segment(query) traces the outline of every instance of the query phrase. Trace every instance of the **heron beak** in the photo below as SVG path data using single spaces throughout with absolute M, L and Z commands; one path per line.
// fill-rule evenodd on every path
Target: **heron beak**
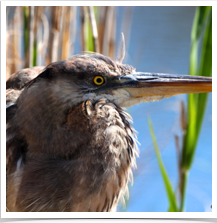
M 119 81 L 121 82 L 122 86 L 125 90 L 129 92 L 132 97 L 141 97 L 156 96 L 160 96 L 164 97 L 177 95 L 180 94 L 197 93 L 201 93 L 212 92 L 212 78 L 210 77 L 199 76 L 179 75 L 164 74 L 142 73 L 138 72 L 130 75 L 122 76 Z

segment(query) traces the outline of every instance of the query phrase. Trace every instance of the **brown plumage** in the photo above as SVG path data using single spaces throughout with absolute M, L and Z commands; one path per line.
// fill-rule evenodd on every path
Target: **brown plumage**
M 7 105 L 15 103 L 8 108 L 7 115 L 7 206 L 10 211 L 110 211 L 115 209 L 120 198 L 127 190 L 127 185 L 132 177 L 131 169 L 135 164 L 135 159 L 137 155 L 135 133 L 130 123 L 131 118 L 123 109 L 104 98 L 94 101 L 89 100 L 78 102 L 70 101 L 68 91 L 72 82 L 89 79 L 83 76 L 91 77 L 104 71 L 102 66 L 107 65 L 107 75 L 116 70 L 117 75 L 132 67 L 118 65 L 108 58 L 95 55 L 85 57 L 81 55 L 62 62 L 55 63 L 50 65 L 20 93 L 20 91 L 9 89 L 7 93 Z M 75 86 L 71 86 L 75 88 L 69 93 L 79 98 L 78 91 Z M 85 74 L 86 69 L 91 72 Z
M 116 62 L 109 58 L 99 54 L 80 54 L 63 61 L 53 63 L 44 68 L 33 68 L 19 72 L 11 77 L 7 82 L 6 102 L 7 106 L 7 135 L 7 208 L 11 211 L 114 211 L 119 201 L 127 191 L 128 182 L 132 180 L 132 168 L 136 167 L 136 157 L 138 156 L 136 136 L 131 124 L 131 118 L 120 106 L 131 106 L 139 102 L 157 100 L 181 93 L 211 92 L 212 79 L 205 77 L 196 77 L 162 74 L 138 73 L 133 67 Z
M 35 78 L 45 67 L 46 66 L 38 66 L 31 68 L 27 68 L 20 71 L 16 73 L 11 75 L 11 77 L 7 80 L 6 85 L 6 89 L 14 89 L 21 90 L 24 86 L 27 83 L 31 80 Z

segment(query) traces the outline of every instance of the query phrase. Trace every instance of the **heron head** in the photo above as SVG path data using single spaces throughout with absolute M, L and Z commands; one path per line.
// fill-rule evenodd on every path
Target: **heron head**
M 48 79 L 44 87 L 45 90 L 49 86 L 49 90 L 55 99 L 60 99 L 62 103 L 65 103 L 71 106 L 75 106 L 88 99 L 94 101 L 102 98 L 106 98 L 110 101 L 120 106 L 129 107 L 141 102 L 154 101 L 180 94 L 191 93 L 195 93 L 212 92 L 212 78 L 206 77 L 198 77 L 186 75 L 177 75 L 154 73 L 147 73 L 137 72 L 133 67 L 114 61 L 108 57 L 95 53 L 93 54 L 84 54 L 76 55 L 66 60 L 50 64 L 33 82 Z

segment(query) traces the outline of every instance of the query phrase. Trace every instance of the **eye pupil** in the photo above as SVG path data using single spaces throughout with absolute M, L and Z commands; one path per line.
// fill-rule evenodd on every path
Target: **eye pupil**
M 96 81 L 97 83 L 101 83 L 102 81 L 102 79 L 101 78 L 97 78 Z

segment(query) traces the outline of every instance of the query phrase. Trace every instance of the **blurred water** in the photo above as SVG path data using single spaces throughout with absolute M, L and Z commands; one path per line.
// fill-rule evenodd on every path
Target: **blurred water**
M 130 187 L 130 198 L 126 209 L 119 208 L 120 211 L 143 211 L 147 212 L 158 211 L 158 212 L 167 211 L 168 207 L 168 203 L 161 175 L 160 173 L 147 123 L 147 113 L 151 118 L 163 160 L 174 189 L 177 189 L 178 181 L 177 159 L 174 138 L 175 133 L 180 135 L 179 122 L 180 101 L 182 100 L 186 103 L 187 95 L 180 95 L 169 99 L 164 99 L 158 102 L 152 102 L 132 107 L 128 109 L 132 116 L 134 121 L 134 127 L 139 132 L 138 139 L 140 143 L 140 158 L 137 159 L 138 167 L 134 174 L 134 182 L 133 187 Z M 127 39 L 127 53 L 125 63 L 129 64 L 137 68 L 137 71 L 173 73 L 178 74 L 188 74 L 190 45 L 190 39 L 191 29 L 195 11 L 195 7 L 134 7 L 131 25 L 130 35 Z M 212 94 L 210 94 L 206 113 L 194 161 L 188 181 L 186 203 L 186 211 L 193 212 L 211 211 L 210 205 L 212 204 Z M 124 7 L 118 7 L 118 21 L 120 21 L 124 13 Z M 117 35 L 120 35 L 121 29 L 121 22 L 119 22 Z

